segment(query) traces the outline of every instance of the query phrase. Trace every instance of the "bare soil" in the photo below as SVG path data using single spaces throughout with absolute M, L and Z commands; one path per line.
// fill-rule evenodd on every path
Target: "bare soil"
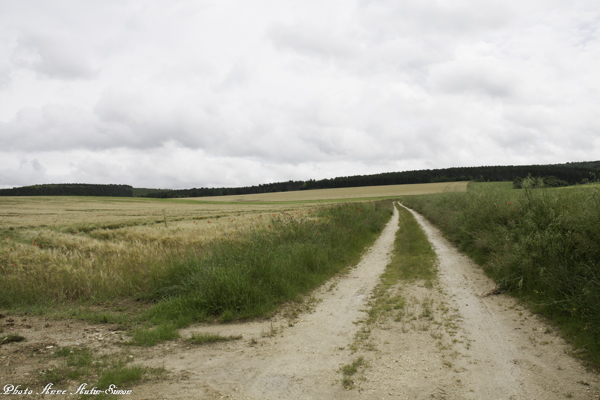
M 505 294 L 487 295 L 495 286 L 477 266 L 451 246 L 438 231 L 419 215 L 415 216 L 427 234 L 438 256 L 438 278 L 432 287 L 419 281 L 399 283 L 395 288 L 406 301 L 401 314 L 367 327 L 365 322 L 369 298 L 391 256 L 398 219 L 397 212 L 375 244 L 366 252 L 358 265 L 322 286 L 300 311 L 290 305 L 273 319 L 243 323 L 212 325 L 197 325 L 181 331 L 182 339 L 149 348 L 124 347 L 119 344 L 127 339 L 117 326 L 91 325 L 74 321 L 53 321 L 42 318 L 5 316 L 0 321 L 5 333 L 19 332 L 28 341 L 0 345 L 0 390 L 6 383 L 30 381 L 45 368 L 52 368 L 53 362 L 49 355 L 59 347 L 85 345 L 99 352 L 127 353 L 138 363 L 152 367 L 163 367 L 169 372 L 165 377 L 135 385 L 129 399 L 498 399 L 600 399 L 600 380 L 597 373 L 587 369 L 570 354 L 571 348 L 558 335 L 555 328 L 530 312 L 513 298 Z M 193 345 L 186 339 L 194 333 L 218 333 L 224 336 L 241 335 L 242 339 L 203 345 Z M 340 368 L 362 356 L 367 364 L 351 377 L 352 389 L 343 388 Z

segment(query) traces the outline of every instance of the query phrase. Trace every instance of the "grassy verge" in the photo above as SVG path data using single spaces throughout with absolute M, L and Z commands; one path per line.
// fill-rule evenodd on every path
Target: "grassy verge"
M 544 314 L 560 325 L 564 334 L 574 345 L 580 356 L 596 365 L 600 365 L 600 245 L 600 189 L 596 186 L 566 190 L 554 189 L 535 189 L 513 190 L 493 185 L 475 185 L 468 193 L 451 193 L 406 197 L 402 199 L 403 203 L 421 213 L 444 232 L 447 237 L 482 266 L 501 288 L 510 291 L 530 303 L 533 310 Z
M 300 217 L 289 215 L 273 219 L 270 226 L 252 231 L 242 238 L 224 239 L 212 245 L 209 252 L 201 256 L 190 254 L 187 258 L 173 260 L 153 276 L 152 300 L 158 303 L 146 313 L 146 317 L 158 327 L 138 330 L 134 339 L 135 344 L 153 344 L 156 340 L 147 340 L 143 337 L 152 332 L 168 337 L 172 332 L 194 321 L 217 318 L 225 322 L 236 319 L 263 316 L 272 312 L 283 302 L 296 299 L 324 282 L 333 275 L 348 265 L 357 262 L 363 249 L 377 237 L 392 214 L 392 202 L 345 204 L 324 208 L 314 214 Z

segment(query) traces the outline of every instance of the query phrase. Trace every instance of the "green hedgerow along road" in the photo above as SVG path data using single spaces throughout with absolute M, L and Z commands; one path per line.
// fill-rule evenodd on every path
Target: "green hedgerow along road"
M 146 366 L 167 368 L 172 373 L 168 379 L 145 383 L 134 388 L 132 399 L 168 398 L 173 399 L 223 398 L 242 399 L 503 399 L 599 399 L 599 376 L 569 355 L 570 347 L 555 333 L 555 329 L 531 313 L 510 296 L 494 293 L 494 283 L 469 259 L 460 253 L 441 236 L 440 232 L 419 215 L 399 207 L 381 235 L 355 267 L 333 278 L 313 294 L 305 310 L 286 308 L 270 320 L 257 322 L 194 326 L 181 331 L 182 337 L 221 337 L 225 340 L 199 346 L 181 340 L 134 352 L 137 360 Z M 436 258 L 428 256 L 430 242 L 435 252 Z M 413 214 L 422 230 L 414 224 Z

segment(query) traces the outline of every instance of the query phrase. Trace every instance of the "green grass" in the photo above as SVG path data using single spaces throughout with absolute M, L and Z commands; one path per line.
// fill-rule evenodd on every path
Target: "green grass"
M 167 322 L 154 327 L 139 327 L 134 329 L 132 341 L 129 344 L 149 347 L 165 341 L 173 340 L 179 338 L 178 328 L 185 326 L 186 325 L 180 325 L 178 326 L 172 323 Z
M 579 351 L 580 355 L 596 365 L 600 365 L 600 245 L 600 187 L 588 185 L 567 190 L 561 189 L 531 189 L 513 190 L 499 184 L 472 184 L 468 193 L 449 193 L 421 196 L 403 197 L 402 202 L 422 214 L 442 230 L 446 237 L 485 268 L 486 272 L 503 288 L 529 302 L 533 310 L 544 314 L 560 325 L 563 332 Z
M 436 253 L 432 248 L 430 242 L 418 223 L 409 211 L 402 207 L 398 206 L 400 216 L 399 225 L 399 229 L 396 235 L 394 256 L 383 277 L 385 279 L 389 279 L 393 282 L 399 279 L 411 281 L 419 279 L 424 281 L 426 286 L 431 287 L 432 281 L 436 276 L 437 272 L 436 265 Z
M 351 203 L 324 208 L 313 216 L 301 218 L 286 216 L 273 220 L 271 227 L 253 231 L 242 239 L 224 239 L 212 245 L 208 254 L 200 256 L 193 254 L 184 259 L 177 259 L 162 269 L 154 278 L 153 299 L 157 304 L 145 315 L 156 325 L 171 324 L 179 328 L 185 326 L 194 321 L 202 321 L 208 318 L 218 318 L 225 322 L 235 319 L 268 315 L 284 302 L 296 299 L 310 291 L 347 266 L 358 261 L 363 249 L 375 239 L 391 216 L 393 207 L 390 201 L 371 203 Z
M 359 372 L 360 369 L 365 367 L 367 364 L 363 356 L 357 358 L 351 363 L 340 367 L 340 371 L 343 375 L 342 382 L 342 386 L 346 389 L 352 389 L 354 386 L 354 381 L 352 378 L 352 376 Z

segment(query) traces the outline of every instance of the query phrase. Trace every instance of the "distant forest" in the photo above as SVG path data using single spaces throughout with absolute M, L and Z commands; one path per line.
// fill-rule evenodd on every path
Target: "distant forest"
M 98 184 L 44 184 L 14 188 L 10 189 L 0 189 L 0 196 L 100 196 L 123 197 L 133 197 L 133 187 L 128 185 Z
M 578 162 L 563 164 L 545 165 L 464 167 L 441 169 L 394 172 L 369 175 L 361 175 L 319 180 L 297 181 L 280 182 L 247 187 L 229 188 L 200 188 L 173 190 L 165 190 L 147 191 L 142 197 L 164 198 L 197 197 L 250 194 L 318 189 L 387 185 L 461 181 L 513 181 L 518 178 L 524 178 L 529 175 L 542 178 L 553 177 L 560 182 L 564 181 L 570 185 L 595 180 L 596 176 L 600 177 L 600 161 L 593 162 Z
M 556 182 L 573 185 L 600 178 L 600 161 L 592 162 L 576 162 L 563 164 L 516 166 L 497 166 L 463 167 L 440 169 L 393 172 L 369 175 L 361 175 L 318 180 L 279 182 L 246 187 L 230 188 L 197 188 L 176 190 L 137 188 L 127 185 L 65 184 L 46 184 L 7 189 L 0 189 L 0 196 L 100 196 L 166 198 L 199 197 L 294 191 L 302 190 L 369 186 L 459 181 L 513 181 L 530 176 L 542 178 L 546 182 Z

